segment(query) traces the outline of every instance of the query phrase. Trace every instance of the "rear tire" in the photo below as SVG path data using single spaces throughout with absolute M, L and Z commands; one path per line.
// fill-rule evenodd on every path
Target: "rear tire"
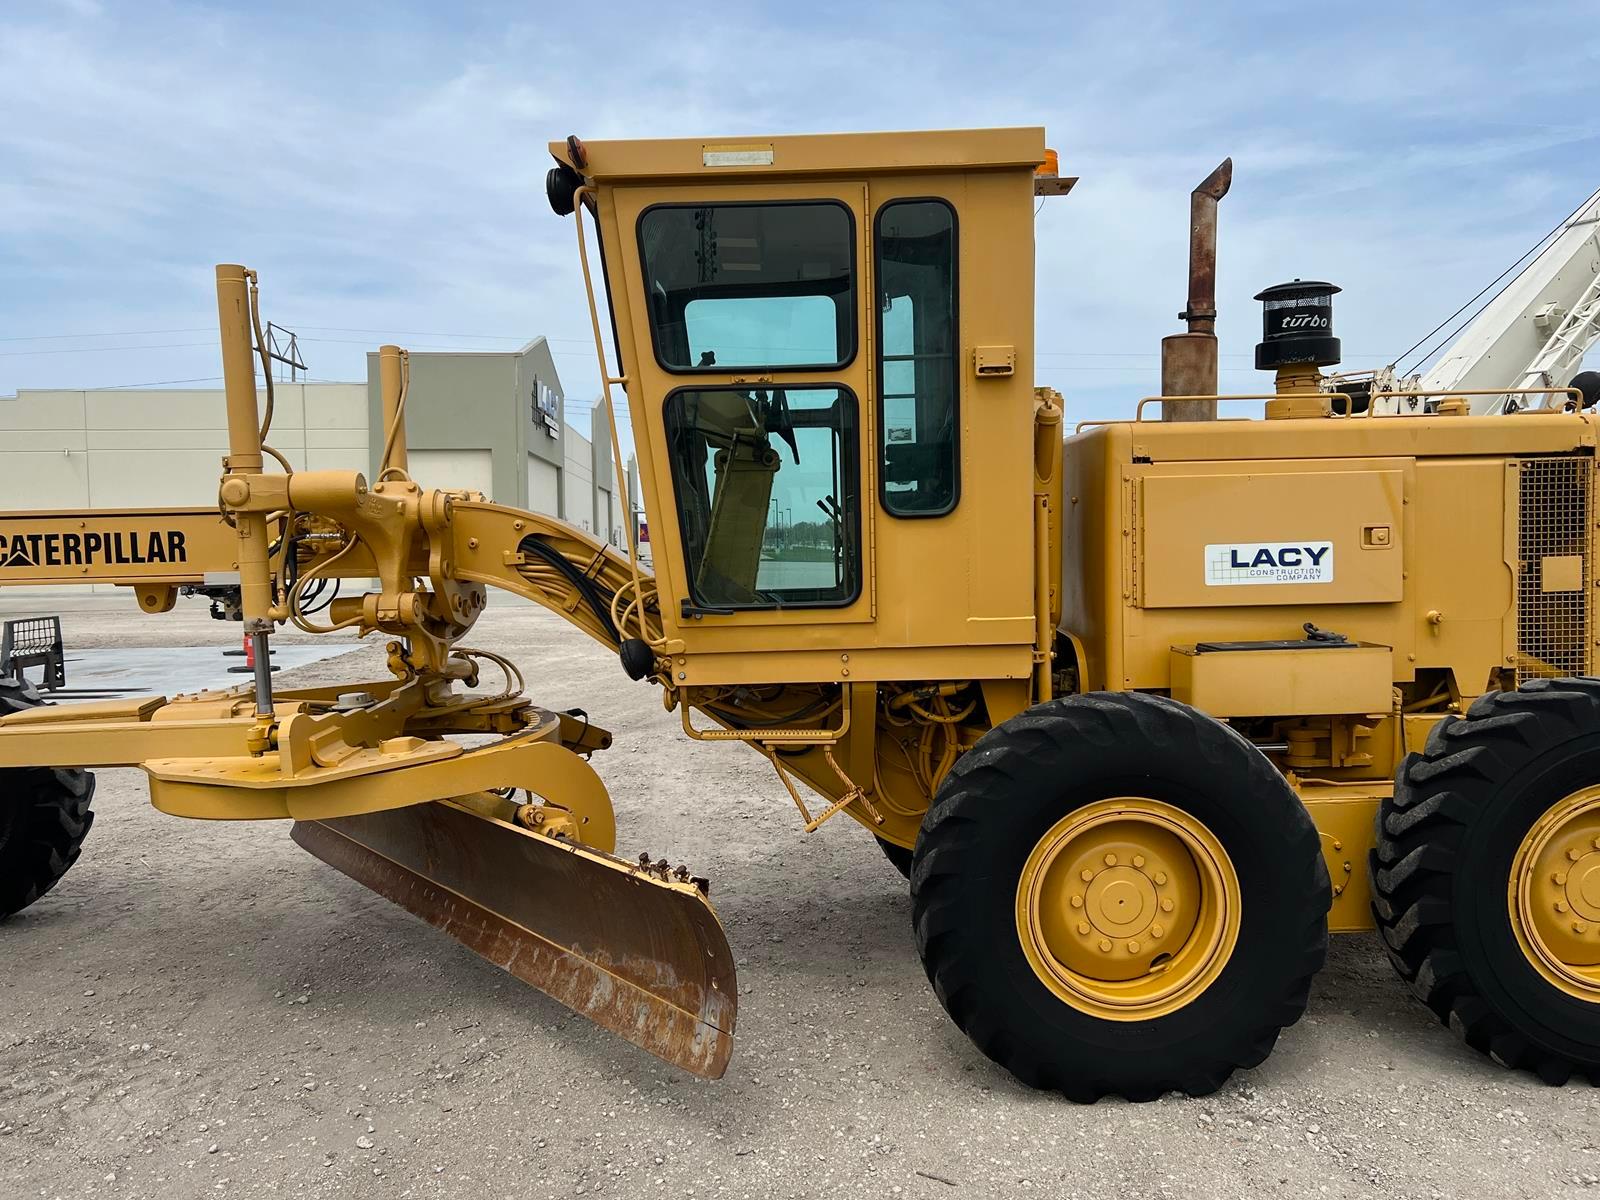
M 942 1005 L 982 1052 L 1030 1086 L 1052 1089 L 1083 1103 L 1111 1093 L 1146 1101 L 1176 1089 L 1198 1096 L 1216 1090 L 1237 1068 L 1258 1065 L 1306 1006 L 1310 981 L 1325 959 L 1330 886 L 1317 832 L 1304 806 L 1266 758 L 1229 727 L 1172 700 L 1135 693 L 1094 693 L 1043 703 L 989 731 L 952 769 L 924 821 L 911 878 L 917 948 Z
M 1486 694 L 1472 704 L 1465 718 L 1447 718 L 1432 730 L 1423 753 L 1408 755 L 1398 771 L 1394 797 L 1380 806 L 1372 865 L 1374 914 L 1394 966 L 1415 996 L 1468 1045 L 1506 1066 L 1528 1070 L 1550 1085 L 1564 1084 L 1575 1071 L 1600 1081 L 1600 679 L 1535 680 L 1515 692 Z
M 900 846 L 881 837 L 874 838 L 885 857 L 908 881 L 911 875 L 914 851 Z
M 95 779 L 88 771 L 41 768 L 0 769 L 0 920 L 24 909 L 51 890 L 77 860 L 94 818 L 91 808 Z M 0 677 L 0 717 L 42 705 L 39 694 L 23 680 Z

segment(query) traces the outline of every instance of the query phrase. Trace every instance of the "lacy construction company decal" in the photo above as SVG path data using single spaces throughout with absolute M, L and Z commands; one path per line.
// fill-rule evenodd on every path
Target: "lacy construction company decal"
M 1205 582 L 1207 586 L 1224 586 L 1332 583 L 1334 579 L 1334 555 L 1332 541 L 1208 544 L 1205 548 Z

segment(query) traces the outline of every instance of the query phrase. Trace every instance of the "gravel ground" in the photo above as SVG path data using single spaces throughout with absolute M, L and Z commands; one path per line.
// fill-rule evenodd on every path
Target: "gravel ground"
M 737 957 L 741 996 L 738 1049 L 723 1081 L 696 1081 L 584 1022 L 298 850 L 279 824 L 202 826 L 156 814 L 135 771 L 101 773 L 97 823 L 82 861 L 50 896 L 0 928 L 0 1197 L 563 1197 L 567 1196 L 932 1197 L 1043 1195 L 1073 1197 L 1541 1197 L 1577 1194 L 1600 1177 L 1600 1092 L 1581 1085 L 1552 1090 L 1467 1052 L 1402 990 L 1369 935 L 1338 938 L 1305 1016 L 1261 1068 L 1240 1073 L 1215 1097 L 1079 1107 L 1023 1089 L 976 1052 L 942 1015 L 913 952 L 905 885 L 858 826 L 843 818 L 808 837 L 770 769 L 746 749 L 688 742 L 651 687 L 630 683 L 611 657 L 542 609 L 502 604 L 483 619 L 473 641 L 509 653 L 528 672 L 530 692 L 547 707 L 584 706 L 618 737 L 594 762 L 616 798 L 622 852 L 650 849 L 707 874 Z M 78 595 L 58 602 L 10 596 L 0 606 L 64 610 L 71 646 L 235 644 L 235 627 L 212 624 L 192 601 L 163 618 L 140 617 L 126 597 Z M 280 676 L 287 684 L 382 676 L 381 649 L 362 650 Z

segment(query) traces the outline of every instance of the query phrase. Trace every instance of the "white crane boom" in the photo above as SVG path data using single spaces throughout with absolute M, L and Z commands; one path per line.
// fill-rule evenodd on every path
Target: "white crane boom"
M 1600 194 L 1598 190 L 1569 218 L 1527 267 L 1487 304 L 1418 382 L 1418 390 L 1432 396 L 1499 388 L 1567 387 L 1581 366 L 1585 354 L 1600 338 Z M 1542 405 L 1542 398 L 1535 396 L 1480 395 L 1467 397 L 1473 414 L 1505 412 L 1514 398 L 1521 407 Z

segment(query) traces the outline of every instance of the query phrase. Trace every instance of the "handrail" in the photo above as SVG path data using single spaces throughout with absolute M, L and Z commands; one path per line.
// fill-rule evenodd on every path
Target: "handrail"
M 1470 389 L 1444 388 L 1430 389 L 1399 389 L 1374 392 L 1369 395 L 1372 402 L 1381 399 L 1417 397 L 1437 397 L 1444 398 L 1478 396 L 1543 395 L 1567 394 L 1580 408 L 1584 399 L 1579 388 L 1569 386 L 1565 387 L 1547 386 L 1549 387 Z M 1371 402 L 1363 416 L 1372 415 L 1373 406 Z M 1548 410 L 1517 409 L 1516 412 L 1540 411 L 1556 411 Z M 1403 415 L 1398 413 L 1385 415 Z
M 1582 404 L 1582 394 L 1578 388 L 1568 387 L 1465 389 L 1444 388 L 1424 390 L 1418 389 L 1388 390 L 1370 393 L 1368 407 L 1361 413 L 1353 412 L 1355 397 L 1346 391 L 1284 392 L 1241 394 L 1146 396 L 1138 402 L 1133 420 L 1136 424 L 1145 421 L 1145 410 L 1148 405 L 1172 401 L 1265 401 L 1285 399 L 1345 400 L 1346 406 L 1342 413 L 1335 405 L 1330 415 L 1343 418 L 1372 416 L 1374 411 L 1371 401 L 1390 398 L 1437 396 L 1441 397 L 1537 394 L 1550 395 L 1561 393 L 1570 396 L 1575 403 Z M 1120 420 L 1108 419 L 1078 421 L 1074 429 L 1075 434 L 1091 427 L 1127 423 Z M 1536 410 L 1518 409 L 1523 412 Z
M 1145 405 L 1170 401 L 1260 401 L 1280 399 L 1323 399 L 1341 397 L 1353 403 L 1353 399 L 1348 393 L 1313 391 L 1309 392 L 1280 392 L 1255 394 L 1147 396 L 1138 401 L 1134 418 L 1134 422 L 1142 422 Z
M 624 523 L 627 534 L 634 593 L 642 602 L 643 584 L 639 566 L 639 553 L 627 483 L 626 471 L 622 461 L 612 390 L 614 384 L 623 387 L 625 396 L 628 380 L 626 372 L 614 377 L 610 374 L 604 348 L 604 340 L 598 314 L 584 234 L 582 216 L 585 197 L 597 195 L 593 187 L 585 185 L 575 190 L 573 198 L 573 211 L 581 265 L 608 420 L 615 473 L 613 496 L 618 489 L 623 492 Z M 664 631 L 660 636 L 646 639 L 651 648 L 659 651 L 666 641 Z M 641 616 L 640 632 L 646 632 Z
M 1101 419 L 1085 419 L 1075 423 L 1073 431 L 1075 435 L 1086 429 L 1115 425 L 1121 425 L 1133 423 L 1128 418 L 1105 418 Z M 1192 423 L 1221 424 L 1226 423 L 1249 423 L 1250 417 L 1221 417 L 1210 419 L 1204 422 L 1189 422 Z

